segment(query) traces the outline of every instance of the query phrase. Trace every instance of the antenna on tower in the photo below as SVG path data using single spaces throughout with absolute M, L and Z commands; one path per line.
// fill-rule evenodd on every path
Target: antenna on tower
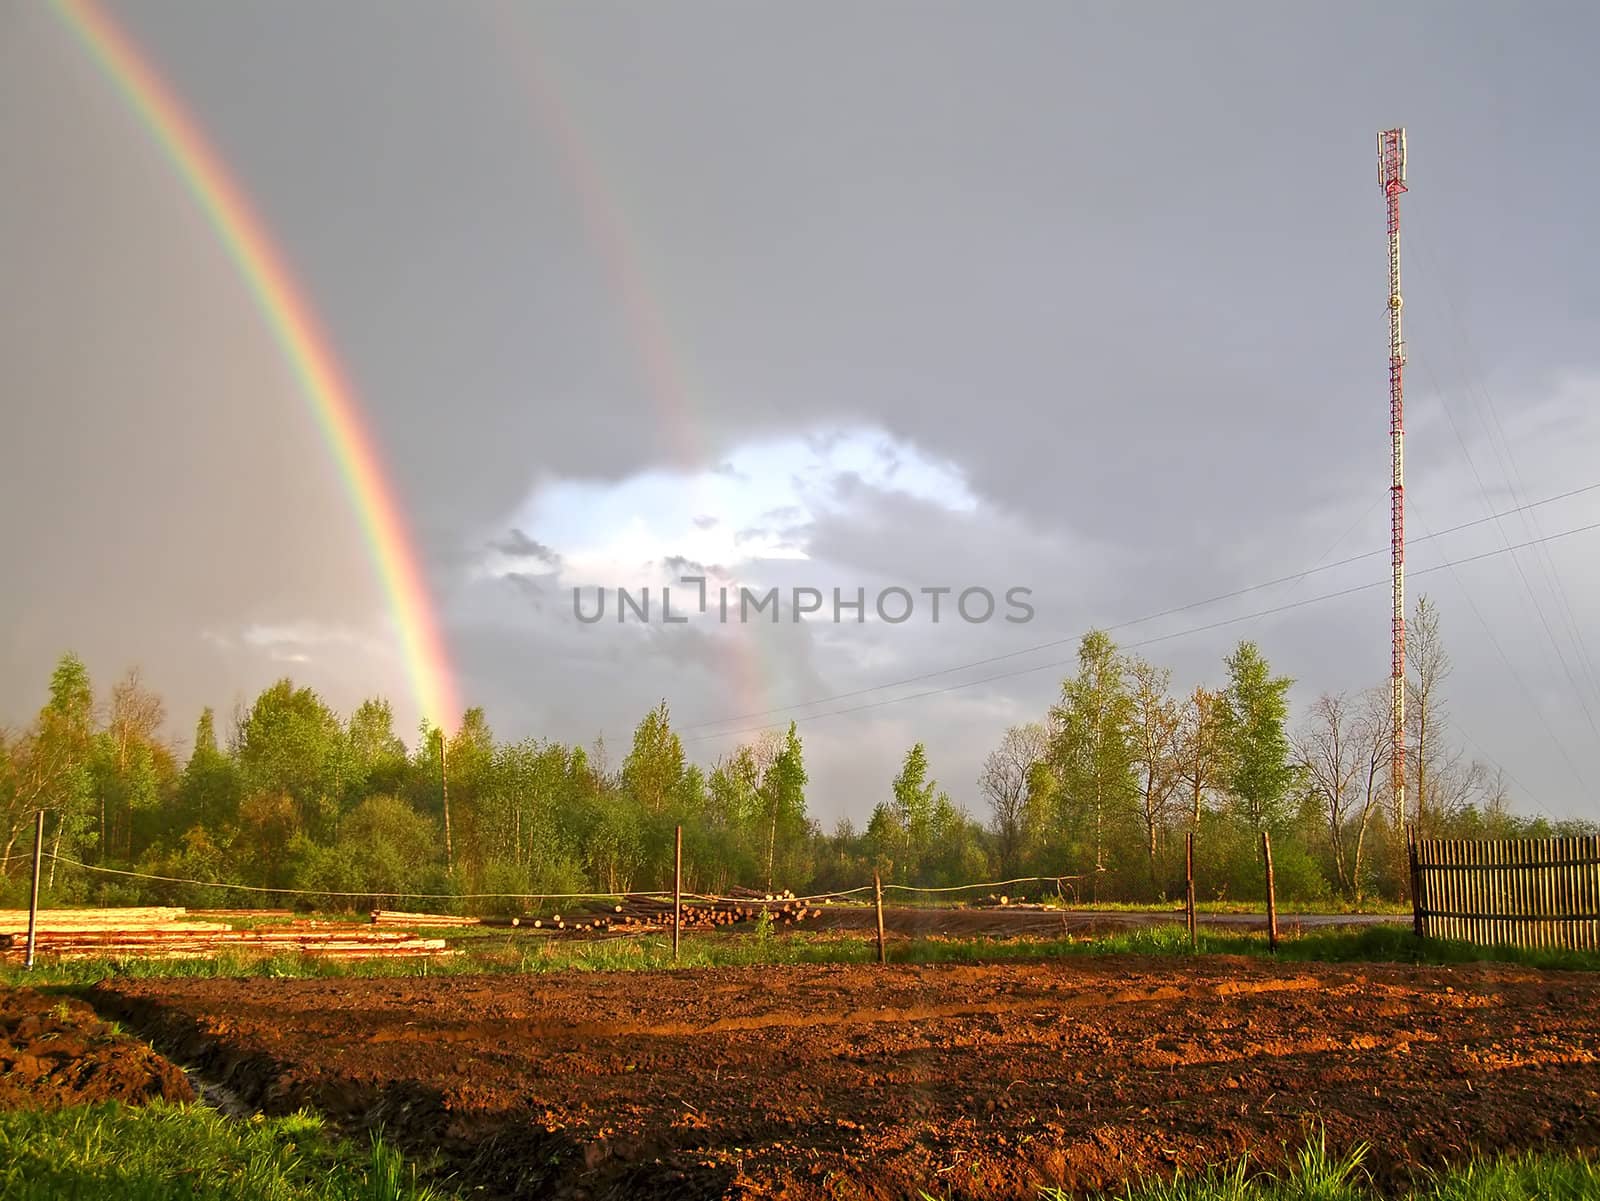
M 1400 261 L 1400 196 L 1406 192 L 1406 136 L 1403 127 L 1378 133 L 1378 179 L 1386 201 L 1389 273 L 1389 358 L 1391 455 L 1392 463 L 1391 496 L 1392 632 L 1391 690 L 1392 747 L 1391 754 L 1391 783 L 1396 813 L 1404 820 L 1406 800 L 1405 726 L 1404 467 L 1403 372 L 1406 359 L 1402 328 L 1402 308 Z

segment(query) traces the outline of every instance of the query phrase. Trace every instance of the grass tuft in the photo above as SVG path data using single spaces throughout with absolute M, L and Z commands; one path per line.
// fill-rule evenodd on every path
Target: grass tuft
M 452 1195 L 419 1180 L 417 1169 L 376 1136 L 366 1150 L 328 1134 L 321 1119 L 307 1111 L 276 1119 L 231 1120 L 207 1108 L 160 1103 L 136 1108 L 111 1103 L 46 1112 L 30 1110 L 0 1113 L 0 1196 L 10 1201 L 180 1201 L 448 1201 Z
M 1368 1149 L 1363 1143 L 1342 1156 L 1329 1152 L 1321 1134 L 1293 1155 L 1284 1173 L 1251 1172 L 1243 1159 L 1226 1169 L 1213 1169 L 1199 1178 L 1150 1181 L 1127 1185 L 1113 1193 L 1099 1194 L 1099 1201 L 1591 1201 L 1600 1195 L 1600 1167 L 1582 1156 L 1533 1153 L 1475 1160 L 1465 1165 L 1430 1173 L 1409 1189 L 1397 1194 L 1374 1190 L 1363 1167 Z M 1041 1201 L 1074 1201 L 1074 1196 L 1056 1188 L 1042 1191 Z

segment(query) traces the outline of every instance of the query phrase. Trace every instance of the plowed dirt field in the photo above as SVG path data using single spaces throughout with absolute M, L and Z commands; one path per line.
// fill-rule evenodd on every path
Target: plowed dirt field
M 0 1109 L 53 1108 L 111 1100 L 134 1104 L 158 1099 L 183 1102 L 196 1099 L 185 1073 L 139 1041 L 112 1029 L 81 1001 L 49 997 L 32 990 L 0 988 Z
M 440 979 L 134 981 L 99 988 L 92 1001 L 245 1102 L 275 1113 L 308 1104 L 353 1127 L 382 1123 L 409 1150 L 441 1149 L 458 1180 L 491 1197 L 851 1198 L 872 1197 L 1033 1198 L 1042 1183 L 1085 1189 L 1238 1157 L 1270 1165 L 1320 1123 L 1335 1149 L 1367 1140 L 1380 1182 L 1482 1150 L 1544 1146 L 1600 1150 L 1600 978 L 1505 969 L 1282 965 L 1214 957 L 1193 962 L 1085 958 L 1061 963 L 981 966 L 798 967 Z

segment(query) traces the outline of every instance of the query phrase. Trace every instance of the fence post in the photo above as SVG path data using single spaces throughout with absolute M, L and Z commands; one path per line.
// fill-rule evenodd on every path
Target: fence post
M 883 907 L 883 897 L 880 872 L 875 871 L 874 876 L 878 961 L 880 965 L 886 964 L 886 946 Z
M 44 839 L 45 812 L 41 808 L 36 815 L 36 834 L 32 857 L 32 872 L 29 917 L 25 961 L 25 968 L 32 970 L 35 960 L 38 900 L 41 871 L 42 848 Z
M 1414 936 L 1420 939 L 1424 936 L 1424 912 L 1420 888 L 1421 876 L 1415 827 L 1410 823 L 1406 823 L 1408 863 L 1411 896 L 1413 902 Z
M 1262 842 L 1265 866 L 1267 897 L 1267 917 L 1269 944 L 1271 952 L 1276 953 L 1278 942 L 1278 932 L 1275 897 L 1275 882 L 1269 832 L 1263 830 L 1262 835 Z
M 1191 831 L 1186 834 L 1186 919 L 1192 954 L 1197 951 L 1197 925 L 1194 874 L 1194 833 Z
M 682 828 L 679 824 L 675 829 L 674 905 L 673 920 L 673 957 L 676 962 L 679 956 L 682 910 L 681 887 L 682 851 Z

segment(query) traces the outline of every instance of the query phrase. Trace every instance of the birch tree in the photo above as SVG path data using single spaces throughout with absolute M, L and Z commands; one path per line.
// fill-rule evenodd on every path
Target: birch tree
M 1170 692 L 1171 670 L 1159 668 L 1140 658 L 1132 658 L 1127 666 L 1133 755 L 1138 774 L 1139 814 L 1143 825 L 1148 863 L 1153 883 L 1159 835 L 1168 824 L 1176 796 L 1182 781 L 1181 763 L 1182 709 Z

